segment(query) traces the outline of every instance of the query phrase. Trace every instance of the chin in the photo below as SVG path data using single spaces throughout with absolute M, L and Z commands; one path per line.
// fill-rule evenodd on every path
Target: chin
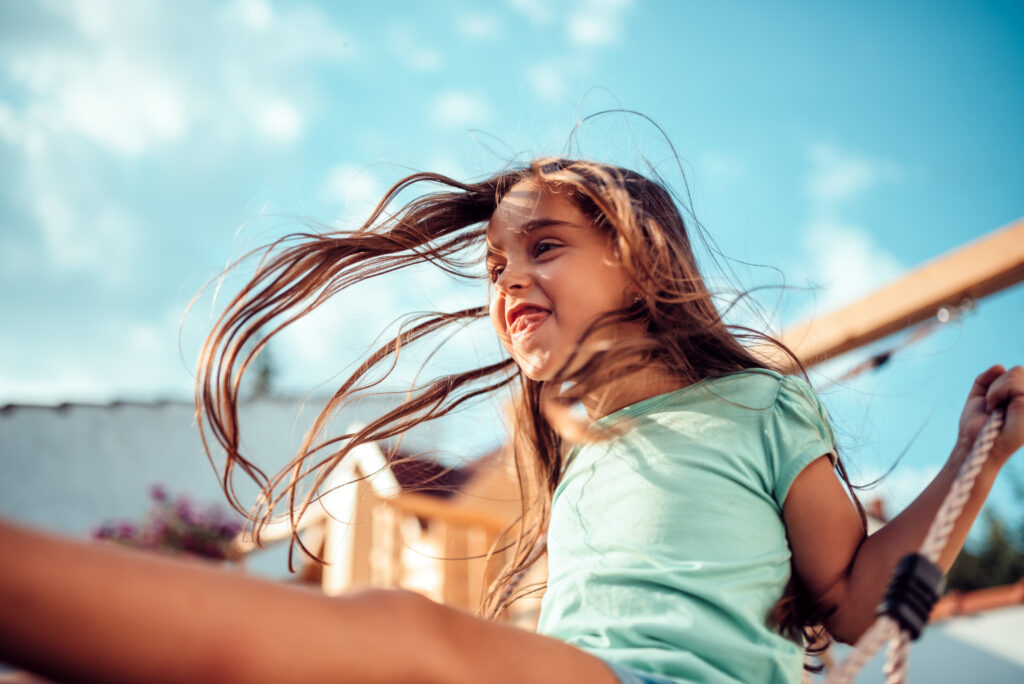
M 558 368 L 547 355 L 539 354 L 530 354 L 516 353 L 512 352 L 513 357 L 523 374 L 530 379 L 538 382 L 550 380 L 554 377 Z
M 532 381 L 539 382 L 547 381 L 552 379 L 554 375 L 553 371 L 548 373 L 547 369 L 534 369 L 526 366 L 520 365 L 520 369 L 523 374 Z
M 539 382 L 550 380 L 554 375 L 554 371 L 546 366 L 539 366 L 526 362 L 517 362 L 521 372 L 531 380 Z

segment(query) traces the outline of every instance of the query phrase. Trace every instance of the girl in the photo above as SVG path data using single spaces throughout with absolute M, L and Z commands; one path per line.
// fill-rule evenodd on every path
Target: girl
M 949 463 L 907 510 L 869 538 L 847 484 L 824 409 L 801 376 L 787 373 L 797 360 L 773 361 L 749 343 L 769 339 L 724 324 L 696 267 L 680 212 L 663 187 L 631 171 L 583 161 L 544 159 L 471 185 L 430 174 L 412 175 L 392 189 L 362 230 L 351 233 L 303 235 L 278 245 L 220 319 L 201 354 L 197 406 L 210 434 L 227 455 L 224 490 L 239 508 L 231 478 L 239 468 L 263 487 L 256 529 L 284 503 L 297 515 L 347 452 L 364 441 L 385 439 L 450 411 L 473 397 L 513 385 L 517 399 L 515 452 L 524 505 L 511 563 L 485 598 L 485 611 L 494 616 L 513 598 L 515 579 L 546 547 L 550 574 L 537 635 L 472 617 L 401 591 L 366 591 L 334 599 L 186 562 L 66 541 L 6 525 L 0 528 L 0 659 L 61 680 L 145 681 L 558 682 L 796 682 L 802 674 L 802 629 L 820 622 L 838 639 L 852 641 L 866 629 L 896 561 L 918 545 L 988 411 L 1006 403 L 1007 420 L 939 563 L 948 570 L 1000 467 L 1024 441 L 1024 369 L 992 366 L 971 387 Z M 423 259 L 470 278 L 478 267 L 466 254 L 485 248 L 491 305 L 420 320 L 366 360 L 332 398 L 294 461 L 269 479 L 239 453 L 238 378 L 253 357 L 239 351 L 264 328 L 274 333 L 344 287 Z M 399 351 L 443 327 L 488 315 L 509 357 L 497 363 L 441 379 L 411 392 L 408 401 L 357 432 L 330 440 L 321 435 L 336 408 L 378 383 Z M 418 182 L 438 182 L 448 190 L 418 198 L 390 216 L 384 210 L 399 193 Z

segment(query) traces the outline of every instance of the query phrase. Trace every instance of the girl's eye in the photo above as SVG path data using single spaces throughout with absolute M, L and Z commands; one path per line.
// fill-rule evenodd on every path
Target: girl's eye
M 498 278 L 502 272 L 504 268 L 502 264 L 491 265 L 488 269 L 488 272 L 491 282 L 495 282 Z
M 534 256 L 538 257 L 546 253 L 559 246 L 559 244 L 551 241 L 540 241 L 534 247 Z

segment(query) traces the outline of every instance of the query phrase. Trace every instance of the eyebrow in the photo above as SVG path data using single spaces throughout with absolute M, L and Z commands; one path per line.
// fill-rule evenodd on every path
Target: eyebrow
M 541 217 L 526 222 L 513 231 L 518 235 L 525 236 L 540 229 L 553 226 L 557 226 L 576 227 L 573 223 L 550 218 Z M 486 258 L 490 258 L 497 252 L 488 241 L 487 246 Z
M 515 232 L 521 235 L 527 235 L 537 230 L 551 226 L 573 226 L 574 224 L 564 221 L 543 217 L 528 221 L 519 227 Z

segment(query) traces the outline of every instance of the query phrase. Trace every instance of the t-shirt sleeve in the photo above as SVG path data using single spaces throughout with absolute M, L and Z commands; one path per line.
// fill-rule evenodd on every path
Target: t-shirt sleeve
M 828 455 L 835 461 L 835 444 L 834 435 L 825 408 L 805 380 L 794 376 L 784 376 L 780 383 L 779 389 L 774 405 L 766 417 L 764 432 L 765 447 L 773 473 L 773 497 L 781 510 L 790 487 L 804 467 L 823 455 Z

